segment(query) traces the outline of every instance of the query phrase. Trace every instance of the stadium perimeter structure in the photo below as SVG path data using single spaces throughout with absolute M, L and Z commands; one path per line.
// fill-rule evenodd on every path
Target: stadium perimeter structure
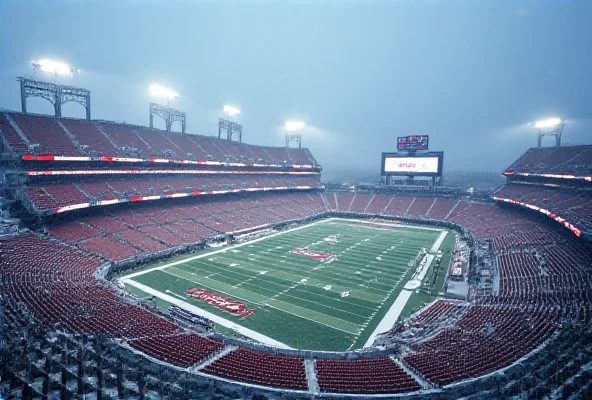
M 320 168 L 308 150 L 253 146 L 204 137 L 167 133 L 135 126 L 0 112 L 0 130 L 6 163 L 7 194 L 14 210 L 32 230 L 0 239 L 5 320 L 12 326 L 7 335 L 35 338 L 39 351 L 11 338 L 12 354 L 27 355 L 11 364 L 11 382 L 29 396 L 49 394 L 55 374 L 62 376 L 56 387 L 64 396 L 75 387 L 78 394 L 105 392 L 110 381 L 103 376 L 102 364 L 117 377 L 113 387 L 142 396 L 149 386 L 141 371 L 155 371 L 152 362 L 169 369 L 157 379 L 177 398 L 191 398 L 190 389 L 175 387 L 178 376 L 188 376 L 297 397 L 371 396 L 386 397 L 395 395 L 459 397 L 476 392 L 494 395 L 525 391 L 511 376 L 537 370 L 537 376 L 555 376 L 546 366 L 548 354 L 582 354 L 590 339 L 592 255 L 587 239 L 592 231 L 590 221 L 591 145 L 529 150 L 506 171 L 509 181 L 486 202 L 440 195 L 435 190 L 350 192 L 322 192 Z M 327 218 L 376 219 L 385 224 L 418 225 L 455 232 L 453 267 L 460 269 L 455 278 L 447 267 L 446 294 L 463 285 L 470 285 L 469 300 L 429 296 L 428 305 L 374 339 L 375 346 L 361 351 L 332 353 L 273 348 L 210 331 L 210 322 L 199 315 L 153 307 L 154 303 L 127 299 L 108 279 L 114 272 L 131 278 L 127 270 L 182 253 L 235 242 L 244 234 L 264 235 Z M 423 268 L 418 268 L 399 293 L 409 292 L 426 283 Z M 554 368 L 571 372 L 573 358 L 556 358 Z M 73 346 L 78 350 L 78 356 L 49 357 Z M 535 398 L 549 386 L 533 384 L 527 389 Z M 218 293 L 207 292 L 207 300 L 230 302 Z M 84 365 L 87 352 L 92 353 L 91 369 Z M 298 253 L 319 254 L 306 248 L 294 248 Z M 96 384 L 84 382 L 89 373 L 96 377 Z M 104 353 L 104 349 L 115 344 L 114 353 Z M 34 375 L 42 377 L 43 385 L 35 384 Z M 590 390 L 584 380 L 578 391 Z M 249 313 L 247 307 L 238 307 L 236 312 Z

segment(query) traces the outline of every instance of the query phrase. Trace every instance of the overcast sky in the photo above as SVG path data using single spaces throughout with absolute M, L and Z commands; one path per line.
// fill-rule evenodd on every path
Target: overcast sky
M 225 103 L 241 108 L 245 143 L 283 145 L 281 126 L 286 119 L 301 119 L 308 124 L 302 141 L 327 169 L 355 165 L 364 170 L 380 168 L 380 152 L 394 150 L 397 135 L 429 134 L 431 150 L 444 150 L 446 170 L 500 171 L 529 147 L 536 145 L 536 135 L 529 122 L 548 115 L 567 118 L 563 141 L 576 144 L 592 143 L 592 1 L 477 1 L 320 1 L 138 1 L 22 1 L 0 0 L 0 108 L 20 110 L 19 88 L 15 76 L 32 74 L 31 59 L 48 58 L 63 60 L 82 70 L 81 75 L 60 81 L 92 90 L 92 117 L 148 125 L 148 84 L 158 82 L 177 90 L 181 96 L 174 106 L 188 113 L 188 132 L 217 135 L 217 116 Z M 40 99 L 29 99 L 30 112 L 51 113 L 51 104 Z M 64 116 L 84 117 L 83 107 L 69 103 L 63 110 Z

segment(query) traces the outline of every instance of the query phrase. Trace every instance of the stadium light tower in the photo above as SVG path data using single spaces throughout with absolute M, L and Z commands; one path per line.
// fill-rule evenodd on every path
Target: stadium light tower
M 16 77 L 20 81 L 21 97 L 21 106 L 23 114 L 27 113 L 26 99 L 29 97 L 40 97 L 51 102 L 54 107 L 54 114 L 56 118 L 61 118 L 61 110 L 62 104 L 72 101 L 82 105 L 86 111 L 86 119 L 90 121 L 90 91 L 86 89 L 70 86 L 57 84 L 57 76 L 70 76 L 80 73 L 80 69 L 74 68 L 65 63 L 46 59 L 42 59 L 38 61 L 32 61 L 33 72 L 38 70 L 54 75 L 54 83 L 34 79 L 33 77 Z
M 165 122 L 166 130 L 170 132 L 173 122 L 180 122 L 182 126 L 182 133 L 185 133 L 186 127 L 186 113 L 175 109 L 170 108 L 170 103 L 180 97 L 177 92 L 157 84 L 153 84 L 149 87 L 149 91 L 152 96 L 160 98 L 165 98 L 167 102 L 165 106 L 155 103 L 149 103 L 149 124 L 150 128 L 153 128 L 153 118 L 155 115 L 162 118 Z
M 239 143 L 242 143 L 242 130 L 243 126 L 235 121 L 240 114 L 240 110 L 236 107 L 228 105 L 224 105 L 223 110 L 224 115 L 225 113 L 225 118 L 219 118 L 218 127 L 218 138 L 221 139 L 222 131 L 226 131 L 226 139 L 231 142 L 234 135 L 237 132 Z
M 298 148 L 301 148 L 301 142 L 302 138 L 301 131 L 305 127 L 305 123 L 301 121 L 286 121 L 285 126 L 285 132 L 286 148 L 289 148 L 292 141 L 296 141 L 298 145 Z
M 537 130 L 538 134 L 538 147 L 540 148 L 542 145 L 542 138 L 545 136 L 554 136 L 556 141 L 556 145 L 557 147 L 561 146 L 561 138 L 563 129 L 566 123 L 566 121 L 559 118 L 549 118 L 537 121 L 536 121 L 534 125 Z

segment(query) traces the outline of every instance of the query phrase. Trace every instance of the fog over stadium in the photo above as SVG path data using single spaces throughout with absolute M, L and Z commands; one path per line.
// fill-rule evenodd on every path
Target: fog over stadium
M 90 89 L 93 97 L 93 118 L 148 125 L 148 84 L 157 81 L 180 92 L 174 106 L 188 113 L 187 132 L 215 136 L 217 119 L 225 103 L 240 107 L 245 143 L 283 145 L 283 122 L 292 117 L 306 122 L 302 144 L 313 151 L 326 172 L 353 165 L 378 172 L 381 151 L 395 151 L 397 135 L 430 134 L 432 148 L 446 151 L 446 170 L 500 171 L 537 141 L 530 122 L 550 115 L 567 119 L 563 142 L 567 144 L 589 143 L 592 126 L 592 49 L 591 2 L 517 1 L 490 1 L 417 3 L 388 1 L 264 1 L 142 2 L 50 2 L 0 2 L 0 108 L 20 109 L 16 76 L 31 75 L 30 61 L 42 57 L 64 60 L 83 72 L 60 82 Z M 30 99 L 29 112 L 52 114 L 51 104 L 40 99 Z M 63 116 L 84 117 L 84 109 L 68 103 Z
M 592 15 L 592 0 L 192 0 L 80 1 L 0 0 L 0 399 L 300 400 L 313 399 L 383 400 L 592 399 Z

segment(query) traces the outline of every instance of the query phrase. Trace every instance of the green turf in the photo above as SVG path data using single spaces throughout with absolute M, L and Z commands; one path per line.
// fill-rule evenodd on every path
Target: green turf
M 415 271 L 407 266 L 422 247 L 431 248 L 440 231 L 403 227 L 387 228 L 346 220 L 326 220 L 321 223 L 311 225 L 241 246 L 228 247 L 221 252 L 158 270 L 149 271 L 137 276 L 133 280 L 162 292 L 182 298 L 189 303 L 293 347 L 318 350 L 341 351 L 362 347 Z M 200 287 L 243 302 L 256 310 L 255 314 L 242 319 L 198 300 L 191 299 L 183 293 L 192 287 Z M 300 246 L 312 251 L 337 255 L 337 260 L 329 264 L 290 252 Z M 432 291 L 437 294 L 440 289 L 447 264 L 442 269 L 435 279 L 437 288 Z M 441 249 L 446 252 L 451 248 L 453 235 L 449 234 Z M 422 303 L 426 300 L 413 294 L 411 304 Z M 325 241 L 330 236 L 337 237 L 337 244 Z M 426 280 L 432 276 L 430 271 L 426 276 Z

